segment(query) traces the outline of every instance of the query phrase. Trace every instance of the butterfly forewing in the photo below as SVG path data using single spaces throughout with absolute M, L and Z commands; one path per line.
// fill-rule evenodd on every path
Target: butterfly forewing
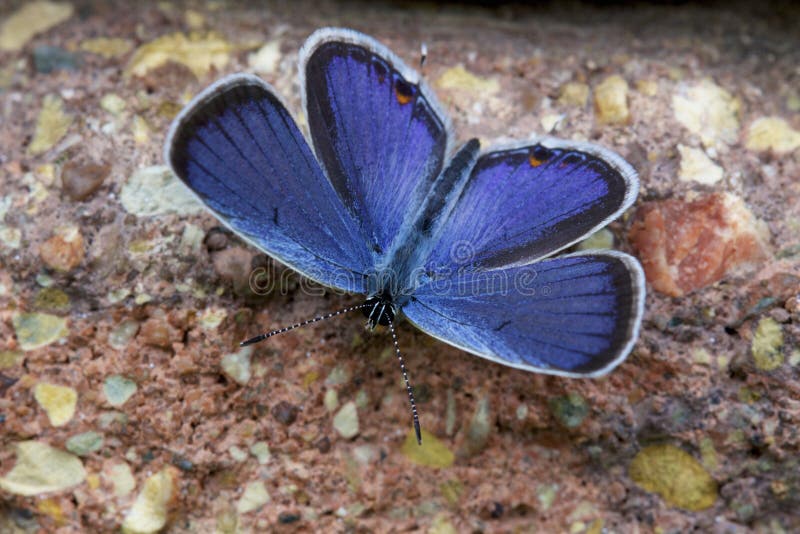
M 174 122 L 166 147 L 166 158 L 176 174 L 223 222 L 262 250 L 312 279 L 331 287 L 357 292 L 365 291 L 364 273 L 372 268 L 372 260 L 358 225 L 331 186 L 291 116 L 269 86 L 256 77 L 245 75 L 231 75 L 203 91 Z

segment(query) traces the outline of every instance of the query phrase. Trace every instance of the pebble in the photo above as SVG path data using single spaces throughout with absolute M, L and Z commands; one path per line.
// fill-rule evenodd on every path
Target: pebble
M 120 375 L 111 375 L 105 379 L 103 386 L 103 391 L 107 401 L 111 405 L 117 407 L 121 406 L 136 393 L 138 387 L 136 383 L 132 380 Z
M 272 415 L 277 421 L 286 426 L 290 425 L 296 421 L 299 410 L 298 407 L 286 401 L 280 401 L 279 403 L 272 407 L 271 412 Z M 356 434 L 357 432 L 357 425 L 356 427 Z
M 69 272 L 78 266 L 84 258 L 85 253 L 83 236 L 77 226 L 67 225 L 56 229 L 55 234 L 42 244 L 39 252 L 43 262 L 51 269 L 61 272 Z
M 446 90 L 465 90 L 472 93 L 485 96 L 497 93 L 500 89 L 500 84 L 498 80 L 491 78 L 482 78 L 470 72 L 462 65 L 458 65 L 447 70 L 437 79 L 435 83 L 438 88 Z
M 136 482 L 130 467 L 127 463 L 123 462 L 112 465 L 103 471 L 103 478 L 109 482 L 112 486 L 114 495 L 118 498 L 123 498 L 129 495 L 135 488 Z
M 63 291 L 54 287 L 45 287 L 38 291 L 34 300 L 33 307 L 38 310 L 64 313 L 69 311 L 70 307 L 70 303 L 69 296 Z
M 577 244 L 577 250 L 582 251 L 588 250 L 609 249 L 613 249 L 614 241 L 614 236 L 612 232 L 606 228 L 604 228 L 599 230 Z
M 589 412 L 589 408 L 583 397 L 576 393 L 571 392 L 564 396 L 551 399 L 549 403 L 551 411 L 560 424 L 568 428 L 576 428 L 581 424 Z
M 15 495 L 33 496 L 45 493 L 66 490 L 83 482 L 86 478 L 86 472 L 80 459 L 74 455 L 38 441 L 23 441 L 16 444 L 16 462 L 14 466 L 4 477 L 0 477 L 0 488 Z
M 198 79 L 204 78 L 213 68 L 221 72 L 229 62 L 231 53 L 237 48 L 215 32 L 185 34 L 177 32 L 159 37 L 138 47 L 125 68 L 125 76 L 144 76 L 150 71 L 170 62 L 179 63 L 189 68 Z
M 139 322 L 133 319 L 125 319 L 118 324 L 109 332 L 108 341 L 111 347 L 117 350 L 122 350 L 127 346 L 139 330 Z
M 681 181 L 688 182 L 695 182 L 704 185 L 712 185 L 720 181 L 723 177 L 723 169 L 712 161 L 703 149 L 689 147 L 679 144 L 677 148 L 680 154 L 680 167 L 678 176 Z
M 103 435 L 94 431 L 90 431 L 72 436 L 67 440 L 65 445 L 67 450 L 79 456 L 85 456 L 102 448 L 104 441 Z
M 587 84 L 579 82 L 568 82 L 561 86 L 559 93 L 558 103 L 565 106 L 569 106 L 584 107 L 588 101 L 590 90 Z
M 258 463 L 262 465 L 266 464 L 269 460 L 271 456 L 270 449 L 268 443 L 263 441 L 259 441 L 251 445 L 249 450 L 252 455 L 257 458 Z
M 787 154 L 795 150 L 800 147 L 800 132 L 792 128 L 784 119 L 777 117 L 762 117 L 752 122 L 747 130 L 746 139 L 746 147 L 751 150 L 758 151 L 765 151 L 770 150 L 778 154 Z
M 717 499 L 717 484 L 699 462 L 689 454 L 676 446 L 668 444 L 646 446 L 638 453 L 629 466 L 629 475 L 635 483 L 647 491 L 659 494 L 669 505 L 692 511 L 699 511 L 711 507 Z
M 263 74 L 273 74 L 277 69 L 281 58 L 280 45 L 280 41 L 274 40 L 265 44 L 257 51 L 248 55 L 248 65 L 253 71 Z
M 20 348 L 25 351 L 32 350 L 46 346 L 68 335 L 67 319 L 53 315 L 44 313 L 15 313 L 12 317 L 12 322 Z
M 77 391 L 71 387 L 63 386 L 45 382 L 39 382 L 34 388 L 34 397 L 37 402 L 46 412 L 51 424 L 56 427 L 65 425 L 73 418 L 75 413 L 78 397 Z
M 738 116 L 741 105 L 740 101 L 710 80 L 706 79 L 693 85 L 681 87 L 679 92 L 672 97 L 672 103 L 675 119 L 691 132 L 699 136 L 704 146 L 709 147 L 721 148 L 734 143 L 738 140 L 739 124 Z
M 80 50 L 101 56 L 107 59 L 121 56 L 127 53 L 132 49 L 133 45 L 131 41 L 121 38 L 98 37 L 85 40 L 80 43 Z
M 598 121 L 605 124 L 624 124 L 630 121 L 630 114 L 627 102 L 628 94 L 628 84 L 626 80 L 618 75 L 612 75 L 603 80 L 595 89 L 594 94 L 594 106 Z
M 257 510 L 270 501 L 270 496 L 263 481 L 252 481 L 246 485 L 241 497 L 237 502 L 236 507 L 238 513 L 243 514 Z
M 762 261 L 766 256 L 768 237 L 766 226 L 753 215 L 741 198 L 729 193 L 715 193 L 690 201 L 674 198 L 661 201 L 646 202 L 637 210 L 628 236 L 642 263 L 647 279 L 658 292 L 677 297 L 707 286 L 721 279 L 737 267 Z
M 120 202 L 127 212 L 139 216 L 153 216 L 171 213 L 179 215 L 190 215 L 199 213 L 203 211 L 203 206 L 169 169 L 165 166 L 152 166 L 136 170 L 123 185 L 120 192 Z
M 37 120 L 33 137 L 28 147 L 27 151 L 29 155 L 34 156 L 39 155 L 47 151 L 63 138 L 72 123 L 73 118 L 64 111 L 63 101 L 60 97 L 53 95 L 46 95 L 43 100 L 42 107 Z
M 46 31 L 70 18 L 74 12 L 72 4 L 66 2 L 33 1 L 22 3 L 20 8 L 7 17 L 0 28 L 0 51 L 20 51 L 28 41 L 35 35 Z
M 359 434 L 359 422 L 357 408 L 353 401 L 349 401 L 343 405 L 341 409 L 335 414 L 333 421 L 334 428 L 339 435 L 346 439 L 350 439 Z
M 478 400 L 474 413 L 467 429 L 466 438 L 459 448 L 458 453 L 460 457 L 471 457 L 477 455 L 486 447 L 491 430 L 491 414 L 489 406 L 489 400 L 486 396 Z
M 80 55 L 57 47 L 46 45 L 41 45 L 34 47 L 33 52 L 34 67 L 38 73 L 47 74 L 58 70 L 75 71 L 82 65 L 82 59 Z
M 228 243 L 228 234 L 226 230 L 219 227 L 212 227 L 206 234 L 204 241 L 204 243 L 208 251 L 212 252 L 221 250 L 227 247 Z
M 176 469 L 170 466 L 152 475 L 146 480 L 133 505 L 124 518 L 122 525 L 124 531 L 139 533 L 155 533 L 162 529 L 166 524 L 169 511 L 169 504 L 174 501 L 173 497 L 176 490 Z
M 170 324 L 165 316 L 152 316 L 142 323 L 138 337 L 144 344 L 167 349 L 171 348 L 173 342 L 179 342 L 182 336 L 181 332 Z
M 81 201 L 86 199 L 99 189 L 110 173 L 111 169 L 110 165 L 88 164 L 83 165 L 70 161 L 63 166 L 61 173 L 62 190 L 72 201 Z
M 240 385 L 245 386 L 249 381 L 252 375 L 251 370 L 251 357 L 254 347 L 251 345 L 242 348 L 237 352 L 224 355 L 221 360 L 221 366 L 224 372 L 231 378 Z
M 422 445 L 418 444 L 414 430 L 410 430 L 401 448 L 401 452 L 408 460 L 417 465 L 436 468 L 446 468 L 451 466 L 455 460 L 455 455 L 443 442 L 423 428 L 421 432 L 422 436 Z
M 751 349 L 755 363 L 757 368 L 763 371 L 771 371 L 776 369 L 783 365 L 784 361 L 783 347 L 784 341 L 782 326 L 771 317 L 761 318 L 758 324 L 751 343 Z

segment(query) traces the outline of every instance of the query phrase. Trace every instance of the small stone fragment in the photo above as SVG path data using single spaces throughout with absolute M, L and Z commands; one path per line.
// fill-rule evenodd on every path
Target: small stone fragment
M 641 450 L 632 461 L 629 470 L 630 478 L 646 491 L 657 493 L 670 505 L 692 511 L 704 510 L 712 506 L 717 498 L 717 484 L 697 460 L 681 449 L 672 445 L 666 444 L 648 446 Z
M 247 452 L 239 447 L 233 444 L 228 450 L 228 452 L 235 462 L 244 462 L 248 457 Z
M 484 95 L 491 95 L 500 91 L 500 84 L 496 79 L 479 77 L 465 69 L 463 65 L 458 65 L 447 70 L 440 76 L 436 82 L 436 86 L 445 90 L 464 90 L 472 93 Z
M 85 456 L 101 449 L 104 441 L 103 435 L 94 431 L 89 431 L 70 437 L 65 443 L 67 450 L 79 456 Z
M 120 56 L 125 54 L 131 50 L 133 46 L 132 42 L 121 38 L 114 38 L 100 37 L 85 40 L 81 42 L 80 47 L 81 50 L 101 56 L 107 59 Z
M 259 464 L 265 465 L 269 461 L 270 457 L 270 449 L 268 444 L 264 441 L 260 441 L 255 443 L 250 446 L 250 453 L 255 456 Z
M 38 310 L 64 313 L 69 311 L 70 305 L 69 296 L 63 291 L 54 287 L 44 287 L 37 293 L 33 304 L 34 308 Z
M 241 348 L 238 352 L 225 355 L 221 361 L 221 366 L 224 372 L 240 385 L 247 385 L 251 377 L 251 357 L 253 350 L 253 345 Z
M 771 317 L 767 317 L 760 320 L 757 327 L 752 341 L 751 348 L 755 363 L 757 368 L 764 371 L 771 371 L 776 369 L 783 365 L 784 361 L 783 349 L 784 341 L 783 333 L 781 325 Z
M 10 350 L 2 350 L 0 353 L 0 370 L 4 369 L 8 369 L 14 367 L 22 361 L 24 357 L 24 353 L 22 351 Z
M 181 181 L 165 166 L 152 166 L 136 170 L 121 188 L 120 201 L 127 212 L 140 216 L 152 216 L 173 213 L 180 215 L 189 215 L 201 212 L 204 208 Z
M 591 250 L 612 249 L 614 244 L 614 234 L 606 228 L 604 228 L 599 230 L 577 244 L 577 250 L 583 251 L 586 250 Z
M 122 97 L 115 93 L 107 93 L 100 100 L 100 107 L 113 115 L 118 116 L 126 109 L 126 101 Z
M 242 514 L 257 510 L 270 501 L 270 497 L 265 486 L 263 481 L 259 480 L 251 482 L 246 485 L 242 495 L 236 505 L 237 513 Z
M 720 181 L 723 177 L 723 169 L 712 161 L 703 150 L 682 145 L 678 145 L 678 149 L 681 159 L 680 163 L 679 178 L 682 181 L 693 181 L 705 185 L 712 185 Z
M 738 138 L 740 101 L 710 80 L 706 79 L 694 85 L 688 86 L 683 86 L 678 94 L 673 95 L 672 101 L 673 109 L 676 119 L 691 132 L 699 136 L 704 146 L 718 148 L 735 143 Z
M 78 397 L 76 390 L 72 388 L 44 382 L 40 382 L 34 388 L 34 397 L 39 405 L 45 410 L 52 425 L 57 427 L 62 426 L 69 422 L 73 417 L 75 413 Z
M 571 106 L 584 107 L 588 101 L 589 93 L 589 87 L 585 83 L 577 82 L 568 82 L 561 86 L 559 93 L 558 103 L 565 106 Z
M 78 266 L 84 258 L 84 240 L 79 228 L 76 226 L 70 225 L 61 227 L 56 229 L 54 235 L 46 241 L 40 247 L 40 255 L 44 263 L 50 268 L 62 272 L 69 272 Z
M 271 74 L 276 71 L 281 58 L 280 47 L 280 43 L 277 39 L 265 44 L 257 51 L 248 55 L 248 66 L 254 71 L 263 74 Z
M 76 70 L 81 66 L 82 62 L 80 55 L 62 49 L 57 47 L 46 45 L 39 45 L 34 48 L 33 53 L 34 64 L 35 68 L 38 73 L 47 74 L 59 70 L 65 70 L 72 71 Z
M 272 407 L 271 412 L 272 415 L 277 421 L 286 426 L 291 425 L 296 419 L 299 411 L 298 407 L 286 401 L 280 401 L 279 403 Z
M 64 318 L 44 313 L 17 313 L 12 316 L 12 321 L 20 348 L 25 351 L 33 350 L 50 344 L 68 335 L 67 320 Z
M 595 88 L 594 95 L 594 104 L 599 122 L 606 124 L 623 124 L 629 122 L 630 116 L 627 102 L 628 90 L 628 85 L 626 80 L 618 75 L 612 75 L 605 79 Z
M 169 323 L 166 317 L 161 315 L 157 315 L 149 318 L 142 323 L 139 333 L 139 337 L 143 343 L 149 345 L 167 349 L 171 347 L 173 342 L 179 341 L 181 337 L 180 331 Z
M 169 505 L 175 495 L 177 470 L 173 467 L 168 467 L 149 477 L 145 482 L 132 507 L 125 517 L 122 524 L 123 532 L 130 533 L 155 533 L 162 529 L 166 523 L 169 510 Z
M 427 534 L 457 534 L 457 531 L 446 515 L 442 514 L 438 514 L 433 520 L 430 527 L 427 532 Z
M 576 428 L 581 424 L 589 412 L 589 408 L 584 399 L 577 393 L 571 392 L 564 396 L 551 399 L 549 403 L 551 411 L 556 419 L 564 426 L 568 428 Z
M 27 149 L 29 155 L 33 156 L 41 154 L 53 147 L 67 132 L 72 122 L 72 117 L 64 112 L 63 101 L 58 96 L 48 95 L 44 97 L 41 111 L 38 117 L 34 133 L 32 140 Z
M 149 140 L 152 129 L 145 119 L 139 115 L 134 115 L 131 125 L 132 136 L 136 144 L 146 144 Z
M 109 334 L 108 339 L 109 345 L 116 350 L 120 350 L 124 349 L 139 330 L 139 322 L 133 319 L 125 319 L 113 328 Z
M 18 51 L 35 35 L 46 31 L 70 18 L 74 12 L 74 8 L 70 3 L 64 2 L 35 1 L 23 3 L 19 9 L 7 17 L 0 28 L 0 51 Z
M 123 462 L 111 466 L 103 473 L 103 477 L 112 485 L 114 495 L 119 498 L 125 497 L 131 493 L 135 488 L 136 482 L 130 467 L 127 463 Z
M 784 119 L 777 117 L 763 117 L 754 121 L 748 129 L 746 136 L 746 147 L 751 150 L 758 151 L 764 151 L 771 150 L 777 154 L 787 154 L 797 149 L 800 145 L 800 132 L 792 128 Z
M 466 437 L 458 451 L 460 457 L 471 457 L 481 452 L 486 446 L 491 430 L 491 417 L 488 399 L 484 397 L 479 400 L 472 418 L 468 427 Z
M 193 224 L 186 224 L 181 235 L 181 239 L 179 247 L 179 253 L 183 255 L 192 255 L 197 254 L 200 250 L 206 233 L 199 227 Z M 205 311 L 201 317 L 201 327 L 205 329 L 215 329 L 227 315 L 226 310 L 219 308 L 212 308 Z
M 672 199 L 645 203 L 637 211 L 628 236 L 642 263 L 648 280 L 656 290 L 671 296 L 679 296 L 707 286 L 721 279 L 737 268 L 761 261 L 766 255 L 767 248 L 765 235 L 767 231 L 763 223 L 757 220 L 739 197 L 728 193 L 714 193 L 689 202 L 678 199 Z
M 176 62 L 188 67 L 197 78 L 202 78 L 213 68 L 220 70 L 226 66 L 235 47 L 216 32 L 207 33 L 193 33 L 188 36 L 182 33 L 175 33 L 163 36 L 140 46 L 134 53 L 125 69 L 126 76 L 144 76 L 149 71 L 157 68 L 169 62 Z
M 138 388 L 137 384 L 132 380 L 120 375 L 111 375 L 105 379 L 103 386 L 103 391 L 107 401 L 113 406 L 118 407 L 123 405 L 129 398 L 135 394 Z
M 346 439 L 350 439 L 359 434 L 359 422 L 357 408 L 354 402 L 350 401 L 343 405 L 341 409 L 335 414 L 333 421 L 334 428 L 340 436 Z
M 80 484 L 86 479 L 86 472 L 80 459 L 71 454 L 37 441 L 24 441 L 16 444 L 17 457 L 16 464 L 4 477 L 0 477 L 0 488 L 11 493 L 27 496 L 40 495 L 44 493 L 64 490 Z
M 423 429 L 421 430 L 422 439 L 422 445 L 418 444 L 414 430 L 409 431 L 401 449 L 402 454 L 410 461 L 415 464 L 428 467 L 441 468 L 449 467 L 454 463 L 455 455 L 445 444 L 432 434 Z
M 83 165 L 70 161 L 65 164 L 61 171 L 62 190 L 72 201 L 81 201 L 86 199 L 99 189 L 111 171 L 111 167 L 107 165 L 89 164 Z

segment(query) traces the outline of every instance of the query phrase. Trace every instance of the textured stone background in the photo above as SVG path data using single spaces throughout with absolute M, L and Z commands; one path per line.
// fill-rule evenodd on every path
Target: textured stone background
M 659 532 L 788 532 L 800 529 L 800 347 L 800 38 L 800 10 L 787 3 L 599 7 L 577 3 L 491 9 L 469 6 L 284 3 L 259 8 L 217 1 L 177 3 L 13 2 L 0 4 L 0 435 L 0 532 L 81 531 L 182 532 L 292 530 L 382 531 Z M 296 290 L 260 298 L 247 289 L 251 268 L 281 270 L 203 213 L 160 166 L 163 136 L 171 118 L 191 96 L 222 74 L 246 69 L 263 75 L 297 111 L 296 54 L 307 34 L 326 25 L 346 25 L 373 35 L 415 66 L 422 40 L 430 51 L 425 72 L 453 119 L 460 139 L 524 138 L 536 132 L 599 142 L 621 153 L 641 172 L 642 188 L 636 208 L 592 242 L 634 252 L 643 260 L 650 284 L 642 336 L 629 359 L 606 379 L 579 381 L 534 375 L 492 364 L 436 342 L 403 323 L 398 332 L 420 403 L 426 446 L 418 449 L 411 439 L 407 404 L 387 331 L 366 332 L 360 317 L 345 317 L 288 334 L 239 353 L 236 342 L 250 335 L 358 302 L 356 297 L 308 295 Z

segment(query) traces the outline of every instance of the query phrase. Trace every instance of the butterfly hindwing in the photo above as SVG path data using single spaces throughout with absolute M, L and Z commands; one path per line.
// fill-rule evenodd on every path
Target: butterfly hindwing
M 200 93 L 173 123 L 165 148 L 165 158 L 177 175 L 221 221 L 262 250 L 308 277 L 325 285 L 349 291 L 361 292 L 365 290 L 363 273 L 372 268 L 372 259 L 360 230 L 327 179 L 291 116 L 269 85 L 254 76 L 238 74 L 224 78 Z
M 464 350 L 502 364 L 531 371 L 567 376 L 597 376 L 607 373 L 628 355 L 637 336 L 643 310 L 644 278 L 638 262 L 628 255 L 613 251 L 592 251 L 549 259 L 527 265 L 494 270 L 461 272 L 419 288 L 403 309 L 404 314 L 420 329 L 439 339 Z
M 440 240 L 429 261 L 435 267 L 453 265 L 454 247 L 460 247 L 458 262 L 462 268 L 467 262 L 476 269 L 525 264 L 550 255 L 576 242 L 616 218 L 633 203 L 638 192 L 638 181 L 635 171 L 619 156 L 601 147 L 587 143 L 571 142 L 547 138 L 505 149 L 493 150 L 482 155 L 475 165 L 465 188 L 442 232 Z
M 449 124 L 432 94 L 415 71 L 407 67 L 394 54 L 371 38 L 349 30 L 325 29 L 313 33 L 300 52 L 301 87 L 309 128 L 316 152 L 331 182 L 347 208 L 360 222 L 377 257 L 384 254 L 422 202 L 442 168 L 450 148 Z

